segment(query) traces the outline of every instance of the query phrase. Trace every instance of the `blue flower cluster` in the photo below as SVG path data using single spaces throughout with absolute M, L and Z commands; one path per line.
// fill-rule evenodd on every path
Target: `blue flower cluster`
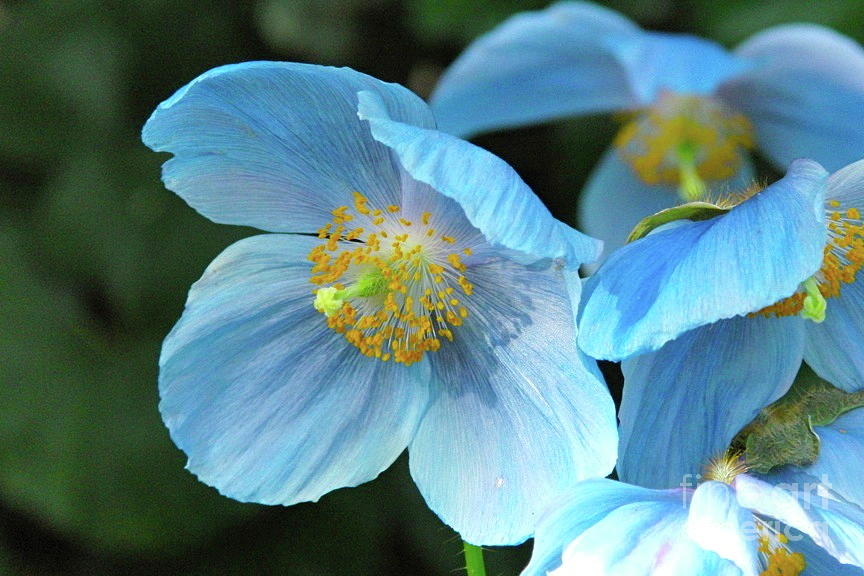
M 236 500 L 289 505 L 372 480 L 408 448 L 411 474 L 429 507 L 471 544 L 505 546 L 536 538 L 526 575 L 613 574 L 864 574 L 864 273 L 864 82 L 864 49 L 821 26 L 797 25 L 768 29 L 729 53 L 713 42 L 690 36 L 643 31 L 621 15 L 589 3 L 566 1 L 539 12 L 519 14 L 472 44 L 442 77 L 429 105 L 409 91 L 352 70 L 293 63 L 253 62 L 220 67 L 201 75 L 157 107 L 142 131 L 147 147 L 174 155 L 163 166 L 164 185 L 212 221 L 256 227 L 265 232 L 227 247 L 192 287 L 182 316 L 163 344 L 159 365 L 160 411 L 174 441 L 188 456 L 188 468 L 203 481 Z M 459 137 L 573 115 L 623 111 L 624 124 L 584 189 L 578 214 L 588 237 L 555 219 L 510 166 Z M 625 390 L 618 414 L 596 363 L 598 359 L 621 362 Z M 768 186 L 755 185 L 750 153 L 757 151 L 786 175 Z M 825 386 L 797 386 L 805 361 Z

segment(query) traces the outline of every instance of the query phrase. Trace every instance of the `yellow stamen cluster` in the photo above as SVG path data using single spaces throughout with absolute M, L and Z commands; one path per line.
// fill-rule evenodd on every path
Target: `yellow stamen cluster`
M 758 550 L 765 566 L 759 576 L 798 576 L 806 567 L 806 561 L 803 554 L 791 552 L 786 545 L 789 538 L 784 534 L 775 532 L 762 521 L 757 521 L 756 525 L 758 534 L 759 542 Z
M 728 452 L 720 456 L 713 458 L 709 461 L 705 468 L 703 476 L 704 480 L 711 480 L 725 483 L 731 485 L 733 480 L 739 475 L 747 472 L 748 468 L 740 453 L 736 452 Z
M 453 341 L 453 328 L 461 325 L 469 312 L 460 299 L 473 293 L 473 286 L 465 276 L 466 268 L 461 255 L 471 255 L 471 247 L 455 247 L 456 239 L 439 233 L 432 227 L 433 215 L 425 211 L 416 222 L 400 216 L 401 208 L 392 204 L 382 210 L 370 208 L 366 197 L 355 191 L 353 210 L 345 205 L 332 210 L 333 220 L 319 230 L 318 237 L 323 241 L 311 251 L 307 259 L 314 263 L 309 281 L 317 286 L 314 306 L 326 316 L 328 325 L 368 357 L 410 365 L 422 359 L 424 353 L 440 349 L 442 339 Z
M 753 128 L 746 117 L 730 110 L 721 103 L 708 98 L 664 92 L 652 107 L 637 116 L 622 128 L 615 140 L 615 146 L 622 157 L 645 183 L 652 185 L 665 184 L 679 186 L 683 177 L 689 175 L 692 179 L 711 180 L 723 180 L 735 174 L 740 164 L 740 148 L 752 148 L 754 144 Z
M 841 203 L 837 199 L 828 201 L 826 213 L 828 224 L 828 241 L 825 246 L 822 265 L 819 271 L 812 277 L 822 297 L 827 299 L 839 296 L 843 285 L 853 283 L 858 272 L 864 265 L 864 222 L 857 208 L 842 209 Z M 790 316 L 800 314 L 804 308 L 807 294 L 803 286 L 793 295 L 755 313 L 764 316 Z

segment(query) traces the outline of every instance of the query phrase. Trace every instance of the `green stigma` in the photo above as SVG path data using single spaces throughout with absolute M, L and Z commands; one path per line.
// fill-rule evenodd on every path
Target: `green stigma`
M 318 289 L 313 304 L 314 308 L 328 317 L 332 317 L 340 311 L 347 300 L 358 297 L 363 298 L 382 295 L 388 292 L 388 282 L 381 269 L 375 267 L 361 274 L 353 285 L 341 290 L 331 286 Z
M 680 178 L 679 189 L 679 194 L 685 201 L 692 202 L 703 198 L 707 192 L 707 187 L 705 183 L 699 175 L 696 165 L 696 146 L 689 143 L 683 143 L 676 148 Z
M 827 307 L 827 303 L 819 288 L 818 283 L 814 277 L 809 277 L 803 284 L 806 294 L 803 303 L 803 307 L 800 314 L 803 318 L 808 319 L 816 323 L 820 323 L 824 321 Z

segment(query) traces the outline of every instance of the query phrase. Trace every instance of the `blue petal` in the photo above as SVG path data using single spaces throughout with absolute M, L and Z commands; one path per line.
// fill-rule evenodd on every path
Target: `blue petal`
M 685 534 L 688 494 L 679 490 L 656 491 L 602 479 L 580 482 L 567 498 L 557 503 L 550 513 L 543 517 L 538 527 L 532 559 L 521 576 L 557 576 L 591 574 L 639 575 L 660 574 L 671 576 L 688 576 L 694 574 L 741 575 L 734 565 L 701 548 Z
M 644 218 L 682 202 L 675 187 L 662 185 L 648 185 L 641 181 L 629 165 L 625 163 L 615 149 L 609 149 L 592 173 L 579 199 L 579 224 L 586 233 L 604 242 L 604 258 L 625 244 L 628 237 L 634 226 Z M 721 196 L 726 192 L 743 190 L 753 181 L 753 169 L 750 159 L 742 156 L 740 168 L 736 175 L 726 180 L 708 182 L 712 197 Z
M 550 499 L 572 488 L 578 480 L 610 474 L 616 459 L 617 434 L 613 402 L 605 385 L 580 363 L 565 285 L 560 270 L 527 268 L 502 258 L 491 258 L 468 269 L 475 292 L 463 301 L 470 310 L 464 324 L 453 330 L 455 341 L 446 343 L 429 358 L 441 392 L 436 395 L 409 448 L 411 473 L 431 509 L 472 544 L 516 544 L 531 536 L 540 513 Z
M 191 290 L 184 314 L 164 342 L 160 364 L 160 410 L 175 442 L 189 457 L 188 468 L 206 483 L 237 500 L 281 505 L 316 500 L 331 490 L 368 481 L 387 468 L 407 446 L 428 403 L 429 366 L 422 362 L 408 368 L 367 358 L 326 325 L 324 317 L 313 309 L 308 263 L 304 258 L 318 239 L 292 236 L 264 235 L 241 240 L 219 255 Z
M 841 416 L 830 425 L 814 428 L 820 440 L 820 447 L 818 459 L 805 469 L 807 473 L 817 478 L 844 498 L 864 509 L 864 485 L 861 481 L 861 471 L 864 464 L 864 408 L 858 408 Z
M 860 274 L 853 284 L 843 286 L 839 297 L 829 299 L 824 322 L 820 324 L 810 323 L 807 328 L 807 345 L 805 349 L 805 360 L 819 376 L 840 388 L 850 392 L 864 389 L 864 275 Z
M 627 84 L 627 77 L 621 64 L 615 59 L 614 46 L 622 40 L 641 32 L 634 24 L 616 12 L 587 3 L 560 3 L 542 11 L 521 13 L 472 43 L 442 76 L 430 102 L 441 130 L 463 136 L 494 129 L 524 125 L 566 116 L 631 107 L 637 104 Z
M 842 285 L 840 295 L 829 300 L 824 323 L 808 325 L 808 336 L 805 360 L 822 378 L 847 391 L 856 391 L 864 388 L 864 275 L 859 271 L 854 282 L 848 285 Z M 831 175 L 828 184 L 827 199 L 839 202 L 838 210 L 844 211 L 853 208 L 864 214 L 864 161 L 858 161 Z
M 747 533 L 747 528 L 754 524 L 753 514 L 739 505 L 733 489 L 728 485 L 721 482 L 709 481 L 698 486 L 692 498 L 687 523 L 687 535 L 704 549 L 712 551 L 722 557 L 735 563 L 746 574 L 756 575 L 761 572 L 756 547 L 752 539 L 752 533 Z
M 580 323 L 579 343 L 583 350 L 594 358 L 616 360 L 656 349 L 690 329 L 726 318 L 757 311 L 792 294 L 802 282 L 821 267 L 826 236 L 825 216 L 823 207 L 827 173 L 815 162 L 802 160 L 794 163 L 785 177 L 724 215 L 704 221 L 682 223 L 671 229 L 659 231 L 617 250 L 587 283 Z
M 467 142 L 441 132 L 419 128 L 393 120 L 377 95 L 370 92 L 361 92 L 360 97 L 359 116 L 369 121 L 375 138 L 393 149 L 404 167 L 413 178 L 430 186 L 442 194 L 457 201 L 472 224 L 481 231 L 491 244 L 514 250 L 538 259 L 559 258 L 572 267 L 596 259 L 602 248 L 601 242 L 582 234 L 556 219 L 507 163 L 488 152 Z
M 372 90 L 385 102 L 390 114 L 401 121 L 426 127 L 435 125 L 428 107 L 419 98 L 398 85 L 388 84 L 346 68 L 339 69 L 303 64 L 271 62 L 252 62 L 215 68 L 194 80 L 163 103 L 154 112 L 143 129 L 142 138 L 151 149 L 175 154 L 163 167 L 164 184 L 206 217 L 218 222 L 253 226 L 270 231 L 313 232 L 331 219 L 330 210 L 352 202 L 352 191 L 362 192 L 376 205 L 398 204 L 401 174 L 389 150 L 372 139 L 367 126 L 356 118 L 357 91 Z
M 775 27 L 758 34 L 739 47 L 736 53 L 757 63 L 751 71 L 721 88 L 721 96 L 750 119 L 755 128 L 758 145 L 779 168 L 784 169 L 794 158 L 805 157 L 814 158 L 832 171 L 864 156 L 864 50 L 854 41 L 831 30 L 814 25 L 796 24 Z
M 804 340 L 803 320 L 799 318 L 738 317 L 696 329 L 667 344 L 658 351 L 626 360 L 622 364 L 625 382 L 619 418 L 621 439 L 618 472 L 623 481 L 656 488 L 674 487 L 694 480 L 710 458 L 722 454 L 738 431 L 758 414 L 759 410 L 782 396 L 791 385 L 800 366 Z
M 798 489 L 790 491 L 787 487 L 774 486 L 747 475 L 736 476 L 733 484 L 740 504 L 764 516 L 771 517 L 807 535 L 818 545 L 842 563 L 864 567 L 864 549 L 861 545 L 864 540 L 864 510 L 852 504 L 836 500 L 822 493 L 805 491 Z
M 668 91 L 685 94 L 707 95 L 713 93 L 717 87 L 727 80 L 742 73 L 750 68 L 749 62 L 729 53 L 720 45 L 712 41 L 688 35 L 646 32 L 617 42 L 615 48 L 619 60 L 626 66 L 632 89 L 642 106 L 652 104 L 663 91 Z
M 848 564 L 842 564 L 813 542 L 811 538 L 790 529 L 789 542 L 790 551 L 803 554 L 807 566 L 801 576 L 864 576 L 864 570 Z

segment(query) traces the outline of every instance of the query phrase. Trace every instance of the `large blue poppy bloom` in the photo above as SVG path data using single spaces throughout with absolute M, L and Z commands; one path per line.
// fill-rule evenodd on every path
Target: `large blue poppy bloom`
M 802 573 L 814 576 L 862 576 L 864 564 L 864 510 L 823 491 L 811 491 L 802 486 L 775 486 L 744 473 L 734 462 L 722 460 L 715 463 L 708 480 L 697 486 L 665 490 L 654 490 L 604 479 L 586 480 L 553 506 L 538 524 L 532 558 L 522 576 L 646 576 L 650 575 L 795 576 Z
M 498 128 L 524 125 L 567 116 L 615 111 L 630 113 L 630 118 L 589 180 L 580 201 L 580 221 L 587 232 L 606 241 L 607 253 L 624 243 L 631 228 L 643 217 L 678 203 L 682 183 L 690 195 L 701 192 L 693 176 L 707 182 L 713 197 L 750 182 L 752 171 L 747 151 L 755 146 L 782 171 L 797 157 L 814 158 L 832 171 L 864 156 L 864 51 L 853 40 L 816 25 L 788 25 L 771 28 L 751 38 L 730 53 L 714 42 L 687 35 L 645 31 L 615 11 L 585 2 L 562 2 L 542 11 L 520 13 L 473 43 L 446 71 L 430 101 L 441 129 L 464 136 Z
M 620 414 L 621 440 L 618 470 L 622 480 L 651 487 L 664 488 L 677 485 L 684 474 L 706 458 L 725 449 L 738 431 L 755 417 L 760 409 L 781 397 L 790 387 L 804 359 L 820 377 L 849 392 L 864 389 L 864 275 L 857 272 L 864 262 L 864 161 L 859 161 L 830 176 L 814 161 L 795 161 L 784 178 L 720 216 L 708 220 L 676 222 L 616 251 L 587 283 L 580 321 L 580 345 L 590 356 L 622 361 L 625 384 Z M 808 299 L 825 302 L 824 321 L 817 323 L 799 315 Z M 661 454 L 667 466 L 653 465 Z
M 374 479 L 409 446 L 411 474 L 430 507 L 473 544 L 514 544 L 531 535 L 542 495 L 553 495 L 586 477 L 606 475 L 614 465 L 617 441 L 613 404 L 595 369 L 578 354 L 570 302 L 578 302 L 581 287 L 574 269 L 599 253 L 599 243 L 556 221 L 506 163 L 468 143 L 439 132 L 425 103 L 407 90 L 350 70 L 291 63 L 255 62 L 217 68 L 198 77 L 157 108 L 143 129 L 143 140 L 150 148 L 175 155 L 163 165 L 164 184 L 204 215 L 217 222 L 253 226 L 273 233 L 238 241 L 217 257 L 191 289 L 184 313 L 163 344 L 160 362 L 160 409 L 174 441 L 189 456 L 188 469 L 224 494 L 242 501 L 285 504 L 316 500 L 329 491 Z

